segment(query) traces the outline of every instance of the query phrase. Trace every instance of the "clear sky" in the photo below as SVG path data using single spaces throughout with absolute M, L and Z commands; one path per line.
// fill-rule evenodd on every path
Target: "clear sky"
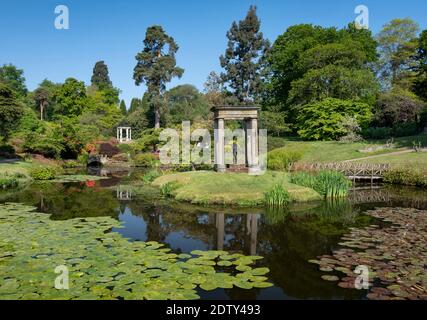
M 258 8 L 258 14 L 261 20 L 263 33 L 272 42 L 291 25 L 302 23 L 310 23 L 326 26 L 343 27 L 355 19 L 354 8 L 361 4 L 368 6 L 370 13 L 370 29 L 376 34 L 384 24 L 394 18 L 410 17 L 419 23 L 422 29 L 427 29 L 427 0 L 407 0 L 403 1 L 383 0 L 219 0 L 117 0 L 0 0 L 0 64 L 11 63 L 24 70 L 28 88 L 33 91 L 41 81 L 46 78 L 55 82 L 62 82 L 69 77 L 74 77 L 89 84 L 93 66 L 97 60 L 104 60 L 108 66 L 113 84 L 122 90 L 121 98 L 125 99 L 128 107 L 131 97 L 142 97 L 145 87 L 136 87 L 132 78 L 136 52 L 142 50 L 146 27 L 155 24 L 162 25 L 168 34 L 174 37 L 180 47 L 177 57 L 177 64 L 186 70 L 182 79 L 172 81 L 169 87 L 186 83 L 191 83 L 202 89 L 207 76 L 211 70 L 220 71 L 219 56 L 224 52 L 227 42 L 226 33 L 233 21 L 243 19 L 250 5 L 255 4 Z M 54 26 L 55 15 L 54 10 L 56 5 L 68 5 L 70 16 L 70 30 L 57 30 Z

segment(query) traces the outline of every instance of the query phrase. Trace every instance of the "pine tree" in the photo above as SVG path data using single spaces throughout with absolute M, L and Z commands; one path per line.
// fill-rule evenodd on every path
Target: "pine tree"
M 221 67 L 225 69 L 226 73 L 221 73 L 221 78 L 224 84 L 227 84 L 233 91 L 240 103 L 249 102 L 254 101 L 260 92 L 263 78 L 264 65 L 265 61 L 264 57 L 270 46 L 268 40 L 264 39 L 260 27 L 261 23 L 256 14 L 256 6 L 251 6 L 244 20 L 238 22 L 233 22 L 231 29 L 227 32 L 228 44 L 225 54 L 220 57 Z
M 122 114 L 125 115 L 126 115 L 127 111 L 126 105 L 124 100 L 121 100 L 120 105 L 120 109 Z
M 92 85 L 96 86 L 100 89 L 102 90 L 103 89 L 112 88 L 112 83 L 109 76 L 108 66 L 106 65 L 104 61 L 97 61 L 93 69 L 93 74 L 91 78 L 91 81 Z
M 140 99 L 136 98 L 133 98 L 131 101 L 130 107 L 128 113 L 130 114 L 134 112 L 138 109 L 140 108 L 141 103 Z
M 173 77 L 181 77 L 184 71 L 183 69 L 176 66 L 176 62 L 175 55 L 178 50 L 178 46 L 173 38 L 166 34 L 161 26 L 152 26 L 147 29 L 144 44 L 144 49 L 136 57 L 137 63 L 134 69 L 134 73 L 133 77 L 136 85 L 146 84 L 150 98 L 150 103 L 153 109 L 154 115 L 154 122 L 155 128 L 160 128 L 160 118 L 161 108 L 164 102 L 163 98 L 163 94 L 166 88 L 166 83 L 171 81 Z

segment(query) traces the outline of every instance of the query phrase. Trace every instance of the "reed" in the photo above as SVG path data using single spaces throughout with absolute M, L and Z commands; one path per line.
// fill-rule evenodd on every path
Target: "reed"
M 278 184 L 275 184 L 273 188 L 264 194 L 265 196 L 265 202 L 267 206 L 276 207 L 282 207 L 288 205 L 291 201 L 291 197 L 288 191 L 284 189 L 282 185 Z
M 300 172 L 292 174 L 290 179 L 291 183 L 303 186 L 312 188 L 313 189 L 326 198 L 333 198 L 344 197 L 348 195 L 348 192 L 351 186 L 351 182 L 342 174 L 338 172 L 329 170 L 325 170 L 314 174 L 310 174 L 305 172 Z

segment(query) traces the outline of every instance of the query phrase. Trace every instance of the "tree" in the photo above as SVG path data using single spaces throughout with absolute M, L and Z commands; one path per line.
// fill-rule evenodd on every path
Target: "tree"
M 121 100 L 120 105 L 120 109 L 123 115 L 126 115 L 127 111 L 126 105 L 124 100 Z
M 55 99 L 57 103 L 55 112 L 57 117 L 59 115 L 71 117 L 79 116 L 86 109 L 88 105 L 88 101 L 86 93 L 86 89 L 84 83 L 73 78 L 68 78 L 56 91 L 55 95 Z
M 380 77 L 385 88 L 390 88 L 396 85 L 406 89 L 411 88 L 414 75 L 413 70 L 416 66 L 415 56 L 418 44 L 417 35 L 419 28 L 418 24 L 409 18 L 403 19 L 395 19 L 385 25 L 378 35 L 377 40 L 379 44 L 379 54 L 380 52 L 379 69 Z
M 140 108 L 141 106 L 141 100 L 137 98 L 132 98 L 130 106 L 128 113 L 130 114 L 134 112 Z
M 93 74 L 91 78 L 91 83 L 93 86 L 97 86 L 98 88 L 102 90 L 106 88 L 112 88 L 112 83 L 109 76 L 108 66 L 106 65 L 104 61 L 97 61 L 93 69 Z
M 343 124 L 348 117 L 354 118 L 360 127 L 363 127 L 368 125 L 372 117 L 371 108 L 368 104 L 364 103 L 332 98 L 328 98 L 321 101 L 315 102 L 304 106 L 298 116 L 299 129 L 298 133 L 302 138 L 312 140 L 336 140 L 348 134 L 348 130 Z
M 378 98 L 375 110 L 374 121 L 377 126 L 384 127 L 394 127 L 400 124 L 415 123 L 419 122 L 422 113 L 425 105 L 415 94 L 397 87 L 390 92 L 382 93 Z
M 24 107 L 17 99 L 16 93 L 7 85 L 3 83 L 0 83 L 0 134 L 7 140 L 11 131 L 15 129 L 19 123 L 19 121 L 23 115 L 24 111 Z
M 244 20 L 237 22 L 233 22 L 231 29 L 227 32 L 228 44 L 225 54 L 220 57 L 221 67 L 225 69 L 226 73 L 221 73 L 222 82 L 230 87 L 240 103 L 249 102 L 253 102 L 260 95 L 263 79 L 265 76 L 264 70 L 265 60 L 265 56 L 270 47 L 269 41 L 263 38 L 263 33 L 259 31 L 261 23 L 256 14 L 256 6 L 251 6 Z
M 50 95 L 49 91 L 45 88 L 44 87 L 40 87 L 36 89 L 34 93 L 34 98 L 36 103 L 39 107 L 40 111 L 40 120 L 43 121 L 45 107 L 47 106 L 49 101 Z
M 427 101 L 427 30 L 424 30 L 421 34 L 418 40 L 418 47 L 417 51 L 416 58 L 418 65 L 416 71 L 417 75 L 414 86 L 414 90 L 416 94 L 422 98 Z
M 183 121 L 193 121 L 206 118 L 209 114 L 209 105 L 197 88 L 192 85 L 184 84 L 173 88 L 166 92 L 165 96 L 167 101 L 167 105 L 166 122 L 169 124 L 179 124 Z
M 163 103 L 162 96 L 166 88 L 166 83 L 171 81 L 175 77 L 181 77 L 184 71 L 183 69 L 176 66 L 176 62 L 175 55 L 178 50 L 178 46 L 175 41 L 171 36 L 167 35 L 161 26 L 152 26 L 147 29 L 144 44 L 144 49 L 136 57 L 137 63 L 134 69 L 134 73 L 133 77 L 136 85 L 145 84 L 147 88 L 150 98 L 150 102 L 154 110 L 154 123 L 155 128 L 160 128 L 160 111 Z
M 8 85 L 11 89 L 15 91 L 18 97 L 24 97 L 27 93 L 27 89 L 25 83 L 25 79 L 23 70 L 17 69 L 14 65 L 10 64 L 6 65 L 5 63 L 0 69 L 0 82 Z

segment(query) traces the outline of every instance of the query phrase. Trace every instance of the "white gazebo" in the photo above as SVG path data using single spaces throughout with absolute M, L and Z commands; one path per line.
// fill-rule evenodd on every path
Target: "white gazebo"
M 117 130 L 117 140 L 121 143 L 128 142 L 132 141 L 132 131 L 131 127 L 118 127 Z

